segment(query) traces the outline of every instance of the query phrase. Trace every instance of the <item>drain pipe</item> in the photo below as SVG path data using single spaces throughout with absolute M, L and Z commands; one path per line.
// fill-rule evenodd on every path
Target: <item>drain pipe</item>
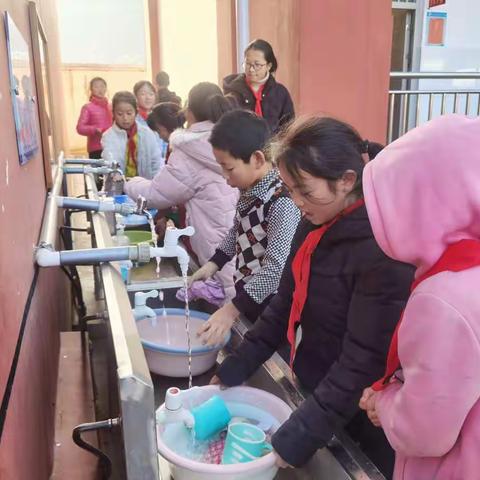
M 81 448 L 91 453 L 97 457 L 104 471 L 104 478 L 109 479 L 111 475 L 112 465 L 110 458 L 103 452 L 89 443 L 83 440 L 81 436 L 84 432 L 101 430 L 102 429 L 106 429 L 110 430 L 121 425 L 121 421 L 120 418 L 114 418 L 101 421 L 81 424 L 75 427 L 72 433 L 72 438 L 75 444 Z
M 249 17 L 249 0 L 236 0 L 236 28 L 237 36 L 236 40 L 237 48 L 237 66 L 238 72 L 242 72 L 242 64 L 244 60 L 244 52 L 250 40 Z

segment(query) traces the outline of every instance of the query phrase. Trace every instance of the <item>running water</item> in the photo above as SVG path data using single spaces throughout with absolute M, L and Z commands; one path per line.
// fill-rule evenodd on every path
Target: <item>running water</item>
M 188 278 L 186 273 L 182 274 L 185 292 L 185 327 L 187 335 L 188 359 L 189 383 L 189 389 L 192 388 L 192 373 L 191 369 L 192 357 L 191 341 L 190 334 L 190 314 L 188 292 Z
M 155 226 L 153 218 L 151 214 L 148 210 L 144 209 L 143 212 L 146 216 L 148 220 L 148 224 L 149 223 L 152 236 L 152 241 L 154 245 L 154 247 L 157 247 L 158 238 L 155 230 Z M 156 267 L 156 273 L 158 279 L 160 276 L 160 257 L 157 256 L 156 259 L 157 266 Z

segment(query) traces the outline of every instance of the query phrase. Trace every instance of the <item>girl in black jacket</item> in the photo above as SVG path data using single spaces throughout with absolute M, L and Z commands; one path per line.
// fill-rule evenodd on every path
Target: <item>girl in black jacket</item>
M 276 144 L 276 157 L 282 177 L 304 217 L 298 228 L 277 293 L 237 350 L 223 362 L 212 382 L 232 386 L 242 383 L 288 339 L 291 346 L 292 367 L 301 384 L 312 393 L 273 436 L 272 441 L 280 466 L 301 466 L 320 448 L 325 446 L 336 432 L 345 427 L 367 455 L 387 476 L 392 475 L 394 456 L 382 431 L 369 424 L 365 413 L 359 410 L 358 403 L 363 389 L 383 374 L 390 339 L 408 296 L 413 274 L 412 267 L 394 261 L 385 256 L 375 241 L 363 201 L 361 182 L 363 167 L 368 158 L 369 146 L 352 127 L 331 118 L 313 118 L 292 124 Z
M 224 80 L 223 85 L 224 93 L 235 97 L 239 106 L 253 111 L 259 116 L 266 120 L 272 133 L 277 132 L 282 125 L 294 118 L 294 109 L 292 100 L 286 87 L 276 81 L 274 75 L 278 66 L 273 50 L 270 44 L 264 40 L 258 39 L 250 43 L 245 50 L 244 69 L 245 73 L 228 75 Z

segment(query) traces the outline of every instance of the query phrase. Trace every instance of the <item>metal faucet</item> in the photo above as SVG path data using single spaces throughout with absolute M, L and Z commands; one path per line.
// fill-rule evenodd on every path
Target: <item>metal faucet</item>
M 158 298 L 158 290 L 152 290 L 146 293 L 140 292 L 135 293 L 134 302 L 134 307 L 132 311 L 134 315 L 135 320 L 139 320 L 145 318 L 152 318 L 152 325 L 156 324 L 157 315 L 154 310 L 147 306 L 146 302 L 148 298 Z

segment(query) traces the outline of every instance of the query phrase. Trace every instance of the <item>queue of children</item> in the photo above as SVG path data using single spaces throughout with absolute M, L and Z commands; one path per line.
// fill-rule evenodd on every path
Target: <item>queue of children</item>
M 216 345 L 241 315 L 253 323 L 242 342 L 223 362 L 210 382 L 227 387 L 244 383 L 272 354 L 288 343 L 291 368 L 309 396 L 271 438 L 279 467 L 301 467 L 338 432 L 345 430 L 387 478 L 398 480 L 465 480 L 477 478 L 479 465 L 476 447 L 480 438 L 480 303 L 473 291 L 480 277 L 480 248 L 479 143 L 480 120 L 448 115 L 414 130 L 387 147 L 365 140 L 353 127 L 335 118 L 315 117 L 294 120 L 293 104 L 287 90 L 274 79 L 277 61 L 269 43 L 258 39 L 245 49 L 245 73 L 226 77 L 223 90 L 208 81 L 192 87 L 185 110 L 174 92 L 168 91 L 169 75 L 157 74 L 158 91 L 150 82 L 138 82 L 133 93 L 117 92 L 108 106 L 105 81 L 97 77 L 90 82 L 90 103 L 82 108 L 77 130 L 88 137 L 88 154 L 93 158 L 108 157 L 118 161 L 126 176 L 125 192 L 131 197 L 144 196 L 152 208 L 164 209 L 184 205 L 185 213 L 182 224 L 196 227 L 190 246 L 201 268 L 192 275 L 188 294 L 203 298 L 220 307 L 197 333 L 205 344 Z M 163 159 L 159 140 L 169 145 Z

